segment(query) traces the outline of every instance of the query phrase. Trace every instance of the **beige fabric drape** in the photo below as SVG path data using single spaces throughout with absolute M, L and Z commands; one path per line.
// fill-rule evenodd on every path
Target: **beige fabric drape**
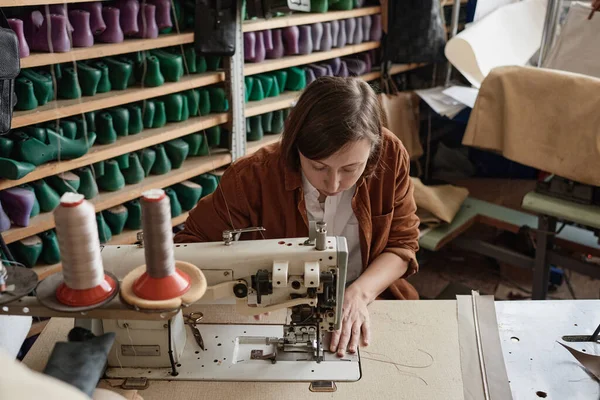
M 393 95 L 389 95 L 383 93 L 379 95 L 386 119 L 386 127 L 398 137 L 402 142 L 407 150 L 411 160 L 416 159 L 423 155 L 423 149 L 419 139 L 419 106 L 420 98 L 413 92 L 400 92 Z
M 600 186 L 600 79 L 554 70 L 515 66 L 494 69 L 484 80 L 463 139 L 463 144 L 502 153 L 508 159 L 585 184 Z
M 461 206 L 469 194 L 468 189 L 449 185 L 426 186 L 417 178 L 412 178 L 414 189 L 414 196 L 417 207 L 417 213 L 422 223 L 432 226 L 438 225 L 442 222 L 451 223 L 458 212 Z

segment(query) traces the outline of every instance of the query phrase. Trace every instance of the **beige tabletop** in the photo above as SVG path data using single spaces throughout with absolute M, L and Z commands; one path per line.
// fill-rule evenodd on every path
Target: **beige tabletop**
M 464 399 L 459 352 L 456 301 L 377 301 L 370 306 L 372 325 L 372 336 L 371 345 L 361 350 L 362 379 L 353 383 L 338 383 L 336 393 L 310 393 L 308 383 L 281 383 L 152 381 L 148 389 L 138 392 L 145 400 L 172 399 L 241 399 L 245 400 L 258 399 L 319 398 L 368 399 L 408 399 L 447 400 Z M 25 358 L 24 363 L 34 370 L 42 371 L 55 342 L 65 340 L 68 332 L 73 327 L 73 319 L 53 318 Z M 210 314 L 224 316 L 228 320 L 232 314 L 227 310 L 219 308 L 224 306 L 212 306 L 205 316 L 208 320 Z M 102 381 L 100 387 L 119 385 L 120 381 Z

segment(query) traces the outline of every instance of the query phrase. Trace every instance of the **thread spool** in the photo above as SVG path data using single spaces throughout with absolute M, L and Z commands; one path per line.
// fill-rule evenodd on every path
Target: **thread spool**
M 144 248 L 146 263 L 146 272 L 133 283 L 133 291 L 138 297 L 148 300 L 167 300 L 181 296 L 190 289 L 190 277 L 184 272 L 175 267 L 175 261 L 173 247 L 173 240 L 171 220 L 170 199 L 162 189 L 152 189 L 142 194 L 141 202 L 142 210 L 142 223 Z
M 94 206 L 84 199 L 84 195 L 66 192 L 61 198 L 59 206 L 55 209 L 54 214 L 56 230 L 62 261 L 62 272 L 52 275 L 40 283 L 38 290 L 38 299 L 49 308 L 64 311 L 81 311 L 97 307 L 106 303 L 116 296 L 118 292 L 118 279 L 111 274 L 104 271 L 100 250 L 100 245 Z
M 200 299 L 205 293 L 207 286 L 206 278 L 199 268 L 190 263 L 176 260 L 174 254 L 170 200 L 164 191 L 160 189 L 154 189 L 143 193 L 140 202 L 142 209 L 142 221 L 144 252 L 146 263 L 134 269 L 125 276 L 121 284 L 121 299 L 126 303 L 136 308 L 154 311 L 172 310 L 186 304 L 190 304 Z

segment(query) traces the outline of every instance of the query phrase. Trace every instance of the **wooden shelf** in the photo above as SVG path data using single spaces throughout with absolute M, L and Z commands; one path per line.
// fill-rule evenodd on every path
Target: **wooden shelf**
M 111 240 L 106 244 L 110 245 L 123 245 L 136 243 L 138 230 L 127 230 L 118 235 L 114 235 Z M 33 269 L 38 276 L 38 279 L 41 280 L 48 276 L 53 274 L 62 270 L 62 266 L 60 262 L 59 264 L 47 265 L 42 265 L 34 266 Z M 184 212 L 179 216 L 172 219 L 172 226 L 175 226 L 185 222 L 190 212 Z
M 293 107 L 294 104 L 301 95 L 302 91 L 287 91 L 276 97 L 269 98 L 259 101 L 250 102 L 246 104 L 245 113 L 246 118 L 282 109 Z
M 38 276 L 38 280 L 42 280 L 51 275 L 62 270 L 62 266 L 61 263 L 57 263 L 59 264 L 47 265 L 38 265 L 33 267 L 34 273 L 35 271 Z
M 128 39 L 121 43 L 116 43 L 108 44 L 100 43 L 88 48 L 74 48 L 70 51 L 65 53 L 33 53 L 29 56 L 21 59 L 21 69 L 41 66 L 96 58 L 129 53 L 133 51 L 140 51 L 192 43 L 194 39 L 194 33 L 184 33 L 182 34 L 164 34 L 155 39 Z
M 246 155 L 252 154 L 259 150 L 263 147 L 278 142 L 281 138 L 281 134 L 276 134 L 274 135 L 265 135 L 261 140 L 252 142 L 247 142 L 246 147 L 247 145 L 247 150 Z
M 217 83 L 224 81 L 224 72 L 209 72 L 207 73 L 185 76 L 178 82 L 166 83 L 159 87 L 147 88 L 134 87 L 119 91 L 112 91 L 94 96 L 75 99 L 54 101 L 30 111 L 21 111 L 15 112 L 12 121 L 12 129 L 43 122 L 67 117 L 92 111 L 99 110 L 174 93 Z
M 18 180 L 0 180 L 0 190 L 2 190 L 68 171 L 135 151 L 168 141 L 218 125 L 228 122 L 228 117 L 226 113 L 195 117 L 186 121 L 177 123 L 170 123 L 161 128 L 147 129 L 138 134 L 120 138 L 114 143 L 106 145 L 94 145 L 86 155 L 76 159 L 58 162 L 51 162 L 40 166 L 24 177 Z
M 373 6 L 344 11 L 331 11 L 324 13 L 298 13 L 287 16 L 279 17 L 275 17 L 267 20 L 263 19 L 250 20 L 243 23 L 243 31 L 248 32 L 302 25 L 359 17 L 381 13 L 381 7 L 377 6 Z
M 428 64 L 424 63 L 419 64 L 394 64 L 390 70 L 390 75 L 393 75 L 409 71 L 420 68 L 427 65 Z M 371 81 L 377 79 L 381 77 L 381 71 L 373 71 L 369 73 L 362 76 L 365 81 Z
M 102 192 L 95 198 L 89 201 L 95 206 L 96 212 L 101 211 L 140 197 L 144 191 L 155 188 L 163 188 L 213 170 L 231 163 L 231 155 L 225 151 L 217 151 L 216 154 L 205 157 L 197 157 L 186 160 L 181 168 L 173 170 L 166 174 L 149 176 L 140 183 L 133 185 L 127 185 L 121 190 L 114 192 Z M 12 228 L 2 233 L 2 235 L 6 243 L 11 243 L 47 230 L 54 228 L 54 221 L 53 212 L 43 213 L 31 219 L 28 227 L 24 227 Z
M 300 65 L 304 65 L 334 58 L 362 52 L 372 50 L 380 47 L 380 42 L 367 42 L 357 45 L 351 45 L 325 52 L 316 52 L 311 54 L 305 55 L 287 56 L 279 59 L 267 60 L 261 63 L 246 63 L 244 67 L 244 75 L 246 76 L 278 70 Z
M 56 4 L 62 4 L 69 3 L 67 4 L 90 2 L 97 0 L 0 0 L 0 7 L 9 7 L 26 6 L 43 5 L 47 4 L 51 5 Z M 100 1 L 107 1 L 105 0 L 98 0 Z
M 246 103 L 245 112 L 245 117 L 250 117 L 282 109 L 293 107 L 295 103 L 301 95 L 302 91 L 288 91 L 276 97 L 263 99 L 265 100 L 250 102 Z M 401 65 L 393 65 L 390 71 L 392 75 L 422 67 L 427 64 L 411 64 Z M 381 75 L 381 71 L 375 71 L 362 75 L 361 78 L 366 81 L 378 79 Z

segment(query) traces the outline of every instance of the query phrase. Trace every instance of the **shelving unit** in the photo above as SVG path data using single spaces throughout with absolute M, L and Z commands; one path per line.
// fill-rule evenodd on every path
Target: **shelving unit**
M 390 71 L 390 75 L 393 75 L 409 71 L 420 68 L 428 64 L 396 64 L 391 67 Z M 360 77 L 366 81 L 370 81 L 381 78 L 381 71 L 372 71 L 372 72 L 365 74 Z
M 140 197 L 144 191 L 155 188 L 163 188 L 213 170 L 231 163 L 231 155 L 225 151 L 215 151 L 213 155 L 205 157 L 198 157 L 189 159 L 185 161 L 181 168 L 173 170 L 166 174 L 149 176 L 140 183 L 132 185 L 126 185 L 123 189 L 113 192 L 102 192 L 95 198 L 90 200 L 97 212 L 101 211 Z M 53 213 L 43 213 L 31 219 L 30 223 L 28 227 L 22 227 L 12 228 L 2 233 L 4 239 L 7 244 L 39 233 L 55 227 Z
M 133 51 L 142 51 L 180 45 L 192 43 L 194 39 L 194 34 L 190 33 L 172 34 L 164 34 L 155 39 L 128 39 L 121 43 L 113 43 L 107 44 L 99 43 L 87 48 L 73 48 L 70 52 L 60 53 L 32 53 L 27 57 L 21 59 L 21 67 L 22 69 L 42 66 L 111 56 L 129 53 Z
M 0 190 L 6 189 L 71 170 L 115 157 L 168 141 L 218 125 L 228 122 L 228 115 L 223 113 L 199 117 L 193 117 L 186 121 L 177 123 L 170 123 L 161 128 L 147 129 L 138 134 L 119 138 L 115 143 L 104 145 L 94 145 L 87 154 L 79 158 L 66 161 L 48 163 L 38 167 L 32 172 L 18 180 L 0 180 Z
M 370 50 L 380 48 L 380 42 L 366 42 L 355 45 L 349 45 L 341 48 L 337 48 L 324 52 L 316 52 L 311 54 L 305 55 L 286 56 L 278 59 L 267 60 L 261 63 L 246 63 L 244 67 L 244 75 L 249 76 L 257 74 L 313 63 L 334 58 L 341 57 Z
M 85 97 L 77 99 L 61 100 L 52 101 L 45 105 L 30 111 L 23 111 L 15 112 L 12 121 L 12 129 L 89 112 L 108 108 L 170 94 L 223 82 L 225 77 L 223 72 L 208 72 L 200 74 L 185 76 L 178 82 L 165 83 L 161 86 L 149 88 L 134 87 L 119 91 L 112 91 L 89 97 Z
M 325 13 L 298 13 L 287 16 L 279 17 L 275 17 L 267 20 L 260 19 L 245 21 L 243 25 L 243 32 L 249 32 L 303 25 L 359 17 L 378 14 L 381 14 L 381 7 L 377 6 L 373 6 L 344 11 L 332 11 Z

